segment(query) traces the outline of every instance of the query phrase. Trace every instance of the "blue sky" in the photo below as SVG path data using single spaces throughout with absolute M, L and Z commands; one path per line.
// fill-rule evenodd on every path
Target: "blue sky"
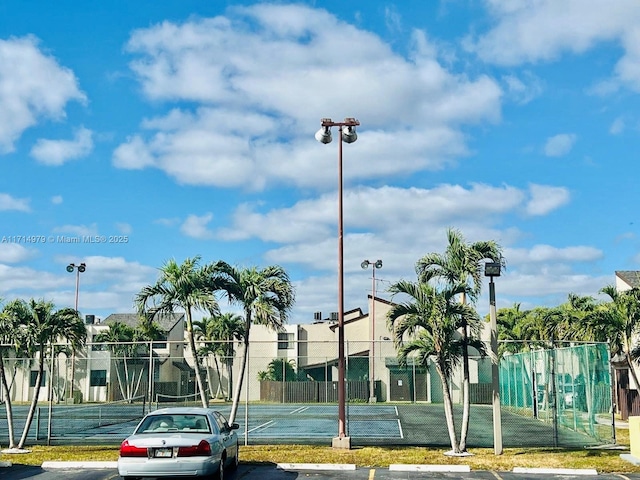
M 134 294 L 157 279 L 157 270 L 165 261 L 201 255 L 203 263 L 221 259 L 238 266 L 283 265 L 295 283 L 297 300 L 290 322 L 303 323 L 337 310 L 337 141 L 325 146 L 313 139 L 323 117 L 359 119 L 358 142 L 344 146 L 345 309 L 366 308 L 372 270 L 361 270 L 361 261 L 383 259 L 384 267 L 376 272 L 378 295 L 386 299 L 389 282 L 415 278 L 414 264 L 424 253 L 444 251 L 447 228 L 458 228 L 468 241 L 494 240 L 503 246 L 508 269 L 496 283 L 498 308 L 520 303 L 523 308 L 564 303 L 569 293 L 597 296 L 600 288 L 615 281 L 614 271 L 638 269 L 637 171 L 640 133 L 640 4 L 635 0 L 585 0 L 454 0 L 250 2 L 184 0 L 150 1 L 70 1 L 16 0 L 0 3 L 0 195 L 0 298 L 46 298 L 60 307 L 75 305 L 75 275 L 65 272 L 66 264 L 85 262 L 88 269 L 80 275 L 79 310 L 104 318 L 111 313 L 132 311 Z M 478 310 L 485 314 L 489 307 L 483 296 Z M 61 238 L 79 239 L 78 243 L 62 243 Z

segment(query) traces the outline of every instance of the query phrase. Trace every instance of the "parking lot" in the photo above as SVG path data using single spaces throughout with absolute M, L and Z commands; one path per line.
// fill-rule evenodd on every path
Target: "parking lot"
M 227 480 L 253 479 L 268 480 L 295 480 L 299 479 L 318 480 L 397 480 L 428 479 L 527 480 L 533 479 L 538 480 L 579 478 L 584 480 L 595 479 L 601 480 L 640 479 L 640 474 L 624 474 L 574 475 L 570 474 L 495 472 L 491 471 L 447 472 L 395 471 L 385 468 L 361 468 L 346 470 L 287 470 L 279 468 L 275 465 L 241 465 L 237 471 L 226 475 Z M 39 467 L 17 465 L 0 469 L 0 478 L 11 480 L 121 480 L 115 469 L 79 469 L 51 468 L 43 469 Z

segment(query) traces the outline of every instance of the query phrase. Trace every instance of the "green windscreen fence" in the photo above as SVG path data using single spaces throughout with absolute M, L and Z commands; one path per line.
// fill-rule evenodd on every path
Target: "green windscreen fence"
M 583 344 L 583 345 L 532 351 L 502 356 L 500 364 L 500 388 L 503 417 L 505 412 L 538 420 L 550 426 L 551 438 L 550 444 L 556 446 L 566 446 L 565 438 L 572 438 L 571 443 L 575 443 L 575 434 L 583 436 L 585 445 L 594 442 L 606 443 L 613 442 L 615 433 L 612 427 L 612 394 L 609 355 L 607 344 Z

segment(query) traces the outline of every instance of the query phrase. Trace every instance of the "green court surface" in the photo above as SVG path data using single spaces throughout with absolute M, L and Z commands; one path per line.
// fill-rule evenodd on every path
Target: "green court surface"
M 447 447 L 450 443 L 442 404 L 380 404 L 349 404 L 346 409 L 347 433 L 352 439 L 352 445 L 411 445 Z M 240 426 L 238 433 L 242 441 L 248 444 L 281 444 L 285 443 L 326 444 L 338 434 L 338 409 L 336 404 L 250 404 L 240 405 L 236 418 Z M 52 408 L 52 422 L 48 421 L 48 408 L 40 407 L 30 429 L 29 440 L 45 443 L 49 436 L 52 443 L 72 443 L 77 440 L 86 443 L 118 443 L 131 433 L 143 415 L 144 404 L 121 404 L 115 407 L 59 405 Z M 596 445 L 596 441 L 588 436 L 560 427 L 555 430 L 551 424 L 503 411 L 501 417 L 504 447 L 582 447 Z M 468 447 L 491 448 L 493 444 L 493 421 L 491 405 L 472 405 L 469 426 Z M 14 413 L 17 435 L 21 434 L 27 406 L 15 406 Z M 6 413 L 2 410 L 0 417 L 0 438 L 7 438 Z M 231 409 L 231 404 L 215 404 L 211 406 L 228 417 Z M 457 432 L 463 419 L 461 406 L 456 405 L 454 409 Z

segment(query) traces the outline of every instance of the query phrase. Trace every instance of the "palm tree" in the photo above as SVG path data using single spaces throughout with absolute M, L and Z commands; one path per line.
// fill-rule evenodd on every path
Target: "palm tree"
M 3 310 L 0 314 L 0 381 L 2 389 L 2 397 L 4 401 L 7 418 L 9 447 L 11 449 L 15 448 L 15 438 L 13 422 L 13 417 L 11 397 L 9 384 L 7 380 L 7 372 L 4 358 L 8 358 L 11 352 L 16 350 L 14 336 L 18 328 L 14 317 Z
M 210 312 L 218 312 L 218 304 L 211 288 L 209 267 L 199 267 L 200 256 L 192 258 L 187 258 L 180 266 L 172 259 L 166 262 L 160 269 L 160 274 L 156 284 L 144 287 L 136 296 L 135 301 L 139 314 L 146 318 L 151 318 L 160 313 L 172 314 L 178 308 L 185 311 L 187 335 L 194 362 L 195 376 L 203 407 L 208 408 L 208 397 L 202 378 L 193 329 L 193 310 L 198 309 Z
M 482 356 L 487 355 L 484 343 L 479 339 L 481 327 L 480 319 L 475 311 L 470 305 L 456 301 L 456 296 L 469 291 L 467 286 L 460 283 L 440 289 L 428 283 L 420 282 L 399 281 L 391 286 L 389 290 L 393 295 L 402 294 L 409 298 L 406 302 L 393 305 L 387 315 L 389 327 L 393 333 L 395 343 L 398 348 L 398 358 L 401 365 L 406 366 L 408 357 L 412 356 L 417 363 L 425 367 L 429 367 L 429 358 L 433 356 L 436 370 L 441 380 L 443 391 L 445 415 L 453 454 L 459 454 L 465 451 L 457 437 L 450 387 L 452 373 L 461 360 L 465 344 L 476 348 Z M 465 342 L 458 331 L 463 324 L 469 326 L 469 333 Z
M 235 353 L 234 343 L 237 341 L 242 341 L 245 330 L 245 325 L 242 317 L 234 313 L 227 312 L 225 313 L 204 318 L 199 322 L 194 322 L 194 329 L 200 332 L 198 339 L 207 342 L 200 350 L 202 354 L 207 355 L 212 354 L 214 358 L 216 370 L 218 375 L 218 391 L 216 394 L 220 393 L 226 398 L 230 398 L 233 383 L 232 378 L 232 370 Z M 227 396 L 222 389 L 222 375 L 219 368 L 218 358 L 225 367 L 227 376 Z
M 121 322 L 115 322 L 110 324 L 108 329 L 98 333 L 95 337 L 95 342 L 100 343 L 108 343 L 107 347 L 112 354 L 118 383 L 123 399 L 131 400 L 135 395 L 134 386 L 135 380 L 130 373 L 129 368 L 129 359 L 135 355 L 136 346 L 134 342 L 136 338 L 136 334 L 135 329 Z M 120 359 L 122 360 L 124 375 L 123 380 L 118 363 Z
M 502 308 L 498 310 L 496 316 L 498 332 L 499 346 L 499 357 L 501 358 L 505 352 L 513 353 L 517 353 L 524 350 L 526 346 L 520 330 L 520 324 L 527 315 L 527 311 L 521 311 L 521 303 L 515 303 L 511 308 Z
M 609 296 L 611 301 L 600 306 L 588 317 L 584 329 L 593 336 L 595 340 L 608 342 L 612 357 L 619 353 L 624 356 L 630 373 L 636 385 L 640 385 L 635 369 L 632 362 L 640 360 L 640 348 L 633 344 L 633 337 L 640 332 L 640 288 L 635 288 L 620 292 L 612 284 L 602 288 L 600 292 Z
M 262 269 L 256 267 L 242 268 L 235 268 L 223 261 L 219 261 L 212 265 L 213 274 L 211 278 L 216 290 L 220 290 L 226 294 L 230 303 L 238 305 L 242 308 L 244 316 L 244 330 L 242 338 L 244 344 L 243 361 L 240 369 L 238 382 L 235 387 L 229 422 L 233 423 L 235 419 L 246 369 L 249 349 L 249 334 L 252 323 L 264 325 L 279 331 L 287 320 L 289 312 L 294 302 L 294 290 L 288 275 L 281 266 L 268 266 Z
M 451 229 L 447 230 L 448 244 L 444 254 L 434 253 L 427 254 L 417 262 L 416 269 L 420 282 L 428 282 L 432 280 L 440 280 L 447 285 L 462 283 L 470 288 L 460 294 L 461 303 L 466 304 L 468 295 L 472 302 L 476 301 L 481 291 L 483 274 L 481 261 L 487 259 L 497 263 L 504 264 L 501 247 L 495 241 L 481 241 L 469 244 L 458 230 Z M 462 363 L 463 367 L 463 415 L 460 445 L 463 452 L 466 448 L 466 440 L 468 432 L 470 409 L 470 380 L 467 338 L 468 333 L 464 320 L 461 326 L 463 351 Z
M 44 363 L 48 353 L 52 353 L 54 344 L 58 342 L 68 342 L 73 350 L 77 351 L 86 342 L 86 331 L 85 326 L 77 311 L 71 308 L 65 308 L 55 311 L 54 303 L 41 300 L 32 299 L 28 302 L 21 300 L 14 300 L 5 307 L 5 312 L 13 318 L 13 322 L 18 326 L 15 337 L 19 345 L 34 353 L 37 363 L 37 374 L 33 398 L 30 406 L 21 438 L 17 446 L 18 450 L 23 448 L 34 416 L 44 371 Z

